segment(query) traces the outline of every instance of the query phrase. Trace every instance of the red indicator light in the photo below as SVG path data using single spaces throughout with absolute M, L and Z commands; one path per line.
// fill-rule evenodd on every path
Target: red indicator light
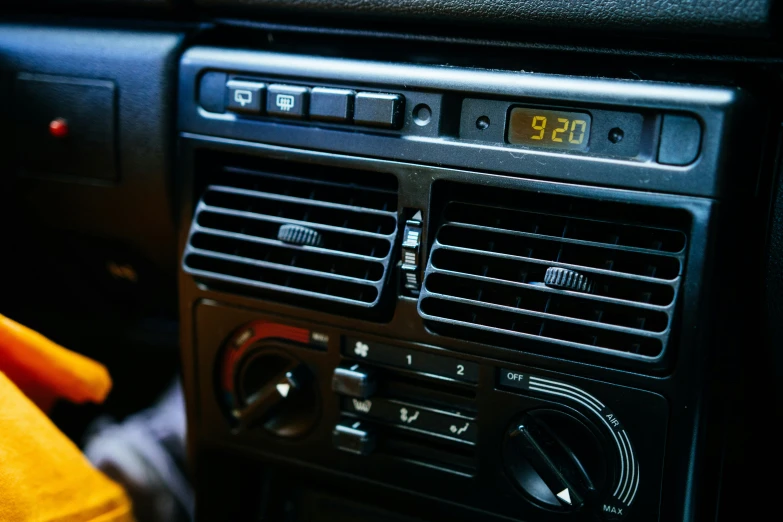
M 49 127 L 49 131 L 52 136 L 56 138 L 63 138 L 68 135 L 69 131 L 68 125 L 66 120 L 62 118 L 57 118 L 50 122 Z

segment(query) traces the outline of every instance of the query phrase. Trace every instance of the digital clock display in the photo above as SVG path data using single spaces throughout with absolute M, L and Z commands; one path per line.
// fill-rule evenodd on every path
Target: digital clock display
M 510 113 L 508 131 L 508 143 L 550 149 L 573 150 L 586 150 L 589 141 L 591 124 L 591 116 L 586 113 L 567 112 L 523 107 L 514 107 Z

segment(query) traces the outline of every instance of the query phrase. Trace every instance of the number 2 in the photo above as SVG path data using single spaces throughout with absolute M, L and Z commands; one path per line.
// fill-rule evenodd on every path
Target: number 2
M 457 375 L 463 376 L 465 368 L 464 365 L 458 364 L 457 367 Z
M 558 122 L 563 124 L 563 127 L 555 129 L 552 134 L 552 141 L 557 142 L 563 142 L 563 137 L 558 137 L 558 133 L 562 133 L 567 131 L 568 129 L 569 120 L 565 118 L 558 118 Z
M 406 356 L 407 362 L 407 363 L 409 366 L 412 365 L 412 354 L 411 356 L 410 354 Z
M 542 140 L 544 136 L 547 120 L 547 118 L 543 116 L 535 116 L 532 121 L 532 128 L 541 132 L 537 135 L 532 135 L 530 139 L 537 140 Z

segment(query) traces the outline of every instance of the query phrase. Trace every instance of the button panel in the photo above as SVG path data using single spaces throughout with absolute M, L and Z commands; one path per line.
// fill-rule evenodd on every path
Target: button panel
M 343 410 L 352 414 L 407 428 L 414 429 L 431 435 L 453 439 L 472 444 L 477 443 L 477 428 L 472 418 L 459 414 L 436 410 L 401 401 L 380 398 L 362 399 L 343 398 Z
M 366 332 L 349 332 L 338 326 L 318 325 L 292 319 L 278 324 L 279 318 L 256 311 L 202 302 L 196 310 L 199 349 L 206 348 L 208 360 L 199 373 L 199 389 L 212 391 L 217 375 L 221 383 L 214 398 L 198 403 L 211 415 L 198 424 L 210 441 L 232 446 L 265 459 L 304 463 L 361 481 L 378 482 L 459 503 L 483 483 L 481 494 L 494 503 L 508 499 L 509 507 L 497 511 L 508 518 L 536 519 L 540 505 L 526 502 L 527 489 L 517 487 L 515 472 L 528 464 L 539 475 L 558 510 L 578 506 L 580 493 L 585 501 L 583 509 L 609 521 L 615 513 L 630 513 L 626 519 L 654 522 L 660 490 L 661 461 L 665 445 L 669 407 L 661 396 L 624 386 L 616 386 L 594 378 L 589 379 L 418 344 L 414 341 L 389 339 Z M 245 401 L 257 387 L 246 385 L 257 374 L 260 382 L 267 382 L 264 364 L 243 372 L 241 366 L 267 352 L 272 361 L 281 354 L 297 359 L 310 370 L 314 379 L 307 388 L 318 391 L 319 407 L 309 407 L 320 423 L 293 443 L 265 433 L 266 425 L 257 424 L 239 433 L 216 415 L 231 417 L 238 400 Z M 434 355 L 446 360 L 479 363 L 481 386 L 407 369 L 407 355 Z M 513 468 L 505 462 L 505 435 L 520 431 L 543 450 L 525 453 Z M 595 487 L 595 494 L 587 495 L 572 481 L 583 478 L 573 472 L 582 463 Z M 564 431 L 557 420 L 558 413 L 573 416 L 586 430 Z M 372 361 L 384 346 L 397 355 L 396 366 Z M 563 464 L 565 485 L 545 474 Z M 592 471 L 596 460 L 606 462 L 606 474 Z M 582 441 L 591 435 L 599 439 L 599 450 Z M 294 403 L 286 403 L 279 413 L 294 412 Z M 554 411 L 555 416 L 534 417 L 539 411 Z M 487 475 L 498 478 L 489 484 L 479 480 Z M 543 448 L 557 437 L 564 443 Z M 375 393 L 361 383 L 375 382 Z M 570 451 L 580 459 L 576 466 L 570 459 Z M 531 411 L 537 424 L 528 423 Z M 298 395 L 288 395 L 287 401 L 297 400 Z M 271 379 L 273 385 L 289 383 Z M 548 457 L 555 466 L 541 462 Z M 284 366 L 275 375 L 289 370 Z M 519 450 L 518 441 L 510 449 Z
M 283 84 L 268 84 L 263 81 L 256 81 L 241 79 L 230 79 L 225 84 L 227 104 L 226 109 L 232 112 L 244 114 L 325 122 L 397 129 L 401 126 L 403 109 L 405 105 L 405 95 L 394 93 L 360 92 L 351 89 Z M 219 104 L 215 102 L 219 97 L 207 82 L 208 89 L 199 95 L 203 106 L 209 110 L 218 110 Z M 216 78 L 214 74 L 209 79 Z
M 479 366 L 475 363 L 454 358 L 426 353 L 370 341 L 347 337 L 343 349 L 343 354 L 348 357 L 434 375 L 468 383 L 478 383 L 479 371 Z
M 417 65 L 416 81 L 411 81 L 411 64 L 267 52 L 260 53 L 196 46 L 186 50 L 180 64 L 178 130 L 190 136 L 201 135 L 305 150 L 317 142 L 319 151 L 465 170 L 468 181 L 480 184 L 481 173 L 618 188 L 721 199 L 728 184 L 720 182 L 727 153 L 721 141 L 731 127 L 752 120 L 753 111 L 736 110 L 745 100 L 749 107 L 756 102 L 751 95 L 746 100 L 736 87 L 659 82 L 628 90 L 622 80 L 529 74 L 521 75 L 513 71 L 462 69 Z M 224 85 L 231 80 L 298 85 L 312 89 L 318 88 L 401 95 L 404 101 L 398 128 L 360 126 L 352 117 L 331 120 L 332 112 L 299 120 L 227 113 L 228 96 Z M 508 143 L 506 124 L 510 110 L 519 107 L 589 113 L 592 122 L 586 151 L 546 151 Z M 684 143 L 675 140 L 685 122 L 690 129 Z M 548 121 L 549 140 L 556 129 L 557 122 Z M 433 169 L 432 175 L 439 179 L 446 174 Z M 687 121 L 663 117 L 670 116 L 691 118 Z M 459 76 L 459 87 L 452 81 Z

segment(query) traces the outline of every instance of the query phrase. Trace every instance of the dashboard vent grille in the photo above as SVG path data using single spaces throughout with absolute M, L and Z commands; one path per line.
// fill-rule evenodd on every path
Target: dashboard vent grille
M 371 309 L 378 304 L 387 278 L 397 231 L 397 189 L 358 182 L 356 175 L 333 169 L 301 165 L 295 175 L 275 173 L 225 165 L 207 187 L 197 205 L 183 259 L 184 271 L 198 278 L 292 298 L 298 302 L 307 301 L 309 307 L 319 307 L 312 299 Z M 302 174 L 303 169 L 312 169 L 313 175 Z M 292 164 L 281 164 L 290 172 Z
M 671 331 L 685 259 L 686 235 L 680 230 L 633 221 L 645 213 L 634 207 L 538 194 L 518 193 L 485 199 L 484 203 L 467 194 L 463 200 L 449 199 L 443 203 L 443 212 L 432 248 L 419 301 L 419 311 L 430 329 L 441 334 L 530 351 L 550 351 L 555 345 L 650 361 L 662 357 Z M 546 271 L 552 267 L 574 272 L 590 281 L 591 293 L 548 286 L 544 283 Z M 499 207 L 488 203 L 504 199 L 514 207 Z M 653 208 L 652 218 L 661 213 Z

